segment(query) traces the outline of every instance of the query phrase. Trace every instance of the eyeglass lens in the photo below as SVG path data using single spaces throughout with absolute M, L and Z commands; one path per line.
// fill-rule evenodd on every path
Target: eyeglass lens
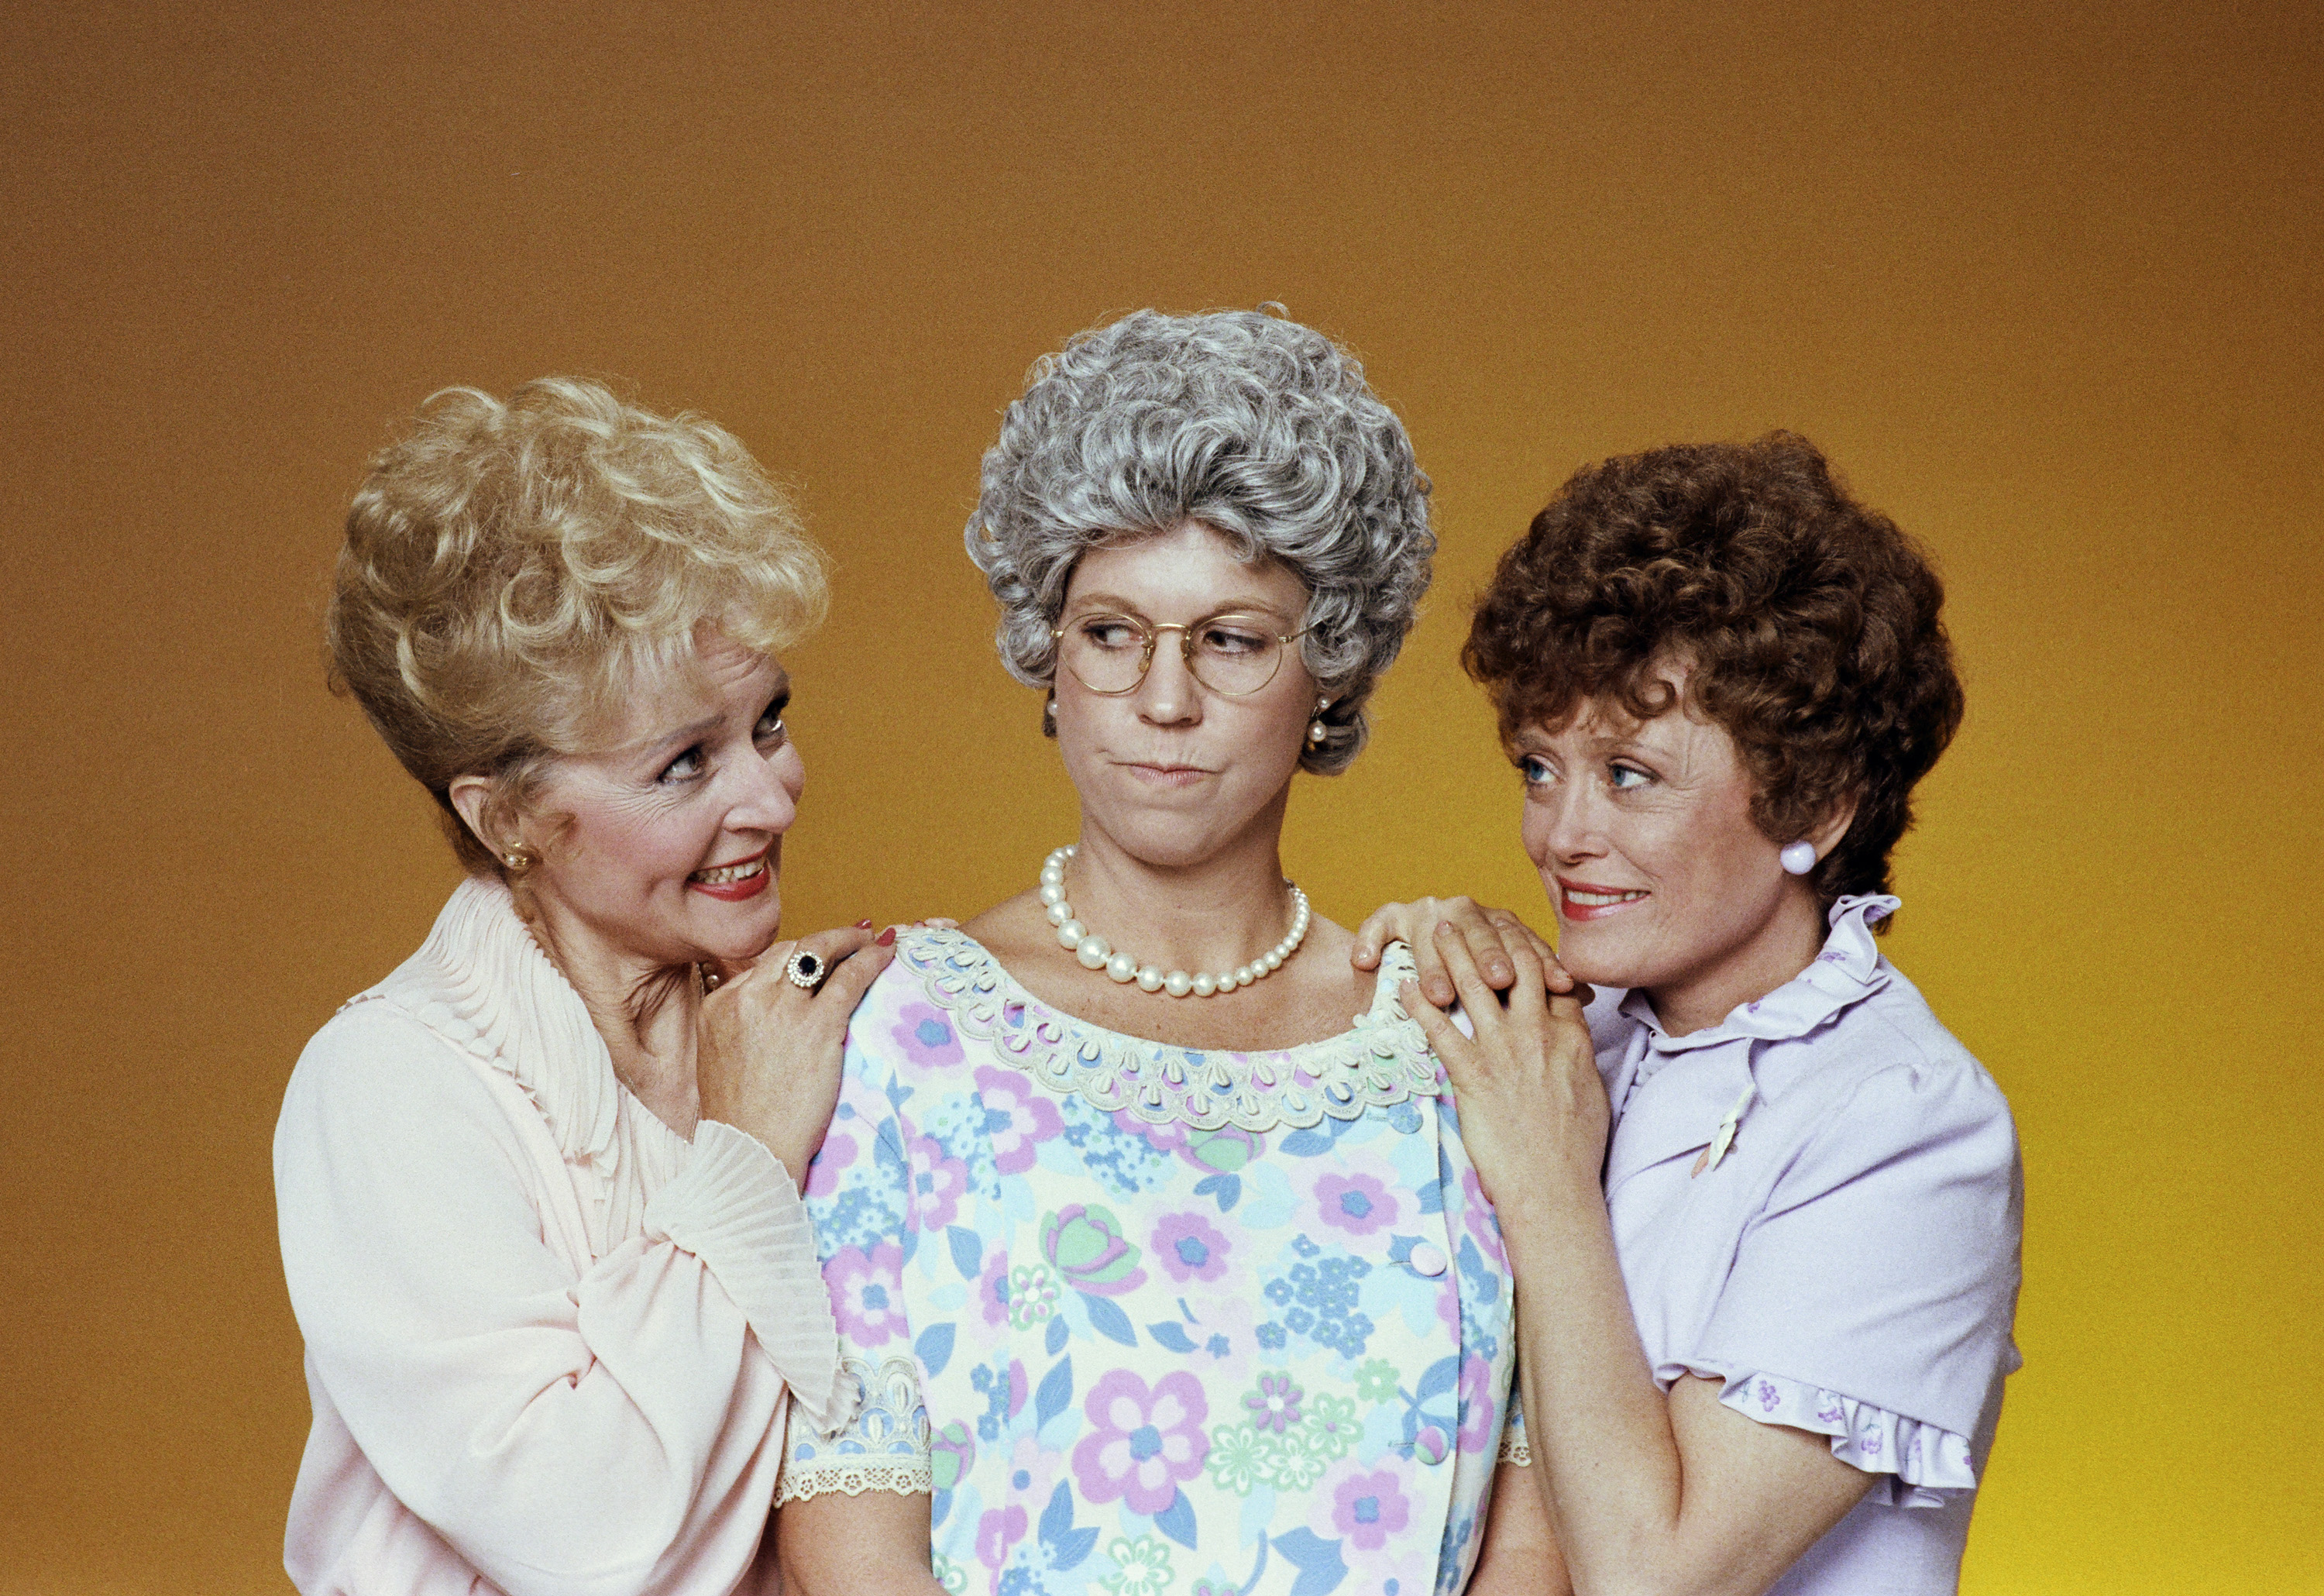
M 1233 697 L 1254 693 L 1268 685 L 1278 670 L 1283 644 L 1274 624 L 1263 617 L 1225 614 L 1190 623 L 1150 626 L 1118 614 L 1078 617 L 1064 629 L 1060 643 L 1062 662 L 1086 687 L 1102 694 L 1130 692 L 1143 679 L 1155 650 L 1178 641 L 1192 674 L 1207 688 Z

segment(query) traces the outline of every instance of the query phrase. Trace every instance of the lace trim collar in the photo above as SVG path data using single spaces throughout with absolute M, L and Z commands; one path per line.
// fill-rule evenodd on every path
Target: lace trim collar
M 1791 1040 L 1808 1034 L 1846 1009 L 1886 986 L 1892 969 L 1883 962 L 1870 923 L 1891 915 L 1900 906 L 1899 899 L 1884 893 L 1840 897 L 1829 912 L 1830 935 L 1822 950 L 1803 973 L 1766 997 L 1733 1010 L 1720 1024 L 1674 1038 L 1662 1032 L 1645 992 L 1634 989 L 1623 997 L 1619 1010 L 1643 1026 L 1649 1056 L 1645 1067 L 1650 1071 L 1663 1056 L 1721 1044 L 1743 1037 L 1764 1040 Z
M 1111 1032 L 1053 1010 L 1019 985 L 979 942 L 957 930 L 914 929 L 898 936 L 897 961 L 915 973 L 930 1001 L 951 1014 L 962 1037 L 988 1043 L 998 1058 L 1054 1091 L 1074 1093 L 1102 1112 L 1125 1112 L 1150 1125 L 1176 1121 L 1204 1131 L 1233 1126 L 1253 1132 L 1314 1127 L 1327 1117 L 1342 1121 L 1443 1089 L 1443 1075 L 1419 1026 L 1406 1014 L 1395 993 L 1416 968 L 1406 945 L 1392 942 L 1384 954 L 1371 1006 L 1347 1033 L 1293 1048 L 1248 1053 L 1185 1048 Z
M 621 1088 L 608 1051 L 579 996 L 539 946 L 515 910 L 507 888 L 496 881 L 470 877 L 455 889 L 420 948 L 383 983 L 353 1001 L 389 1000 L 481 1060 L 506 1073 L 521 1087 L 547 1121 L 567 1159 L 608 1173 L 616 1158 Z

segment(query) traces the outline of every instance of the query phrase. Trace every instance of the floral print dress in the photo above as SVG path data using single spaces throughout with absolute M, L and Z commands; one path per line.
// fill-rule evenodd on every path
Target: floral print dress
M 1388 950 L 1371 1007 L 1341 1037 L 1273 1053 L 1194 1052 L 1102 1030 L 1044 1007 L 965 933 L 915 929 L 853 1018 L 838 1114 L 810 1172 L 807 1195 L 858 1407 L 835 1436 L 792 1425 L 779 1501 L 870 1490 L 932 1494 L 934 1572 L 950 1591 L 1416 1596 L 1461 1588 L 1478 1554 L 1512 1373 L 1511 1291 L 1497 1223 L 1469 1162 L 1440 1067 L 1394 994 L 1413 966 L 1401 944 Z

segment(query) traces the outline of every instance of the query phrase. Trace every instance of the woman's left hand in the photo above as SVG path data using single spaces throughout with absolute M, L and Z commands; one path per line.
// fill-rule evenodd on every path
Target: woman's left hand
M 1386 904 L 1368 917 L 1359 928 L 1351 958 L 1357 969 L 1376 970 L 1388 943 L 1401 940 L 1411 947 L 1416 963 L 1419 989 L 1432 1004 L 1447 1009 L 1456 999 L 1454 984 L 1438 946 L 1446 928 L 1465 949 L 1487 986 L 1498 992 L 1508 989 L 1517 977 L 1516 952 L 1529 948 L 1546 973 L 1546 990 L 1553 992 L 1579 992 L 1584 1004 L 1591 999 L 1590 990 L 1577 986 L 1545 941 L 1512 911 L 1480 905 L 1466 896 Z
M 1521 1199 L 1567 1196 L 1583 1189 L 1595 1202 L 1609 1126 L 1609 1105 L 1582 1009 L 1589 989 L 1553 993 L 1549 970 L 1530 946 L 1508 951 L 1516 973 L 1505 1004 L 1487 982 L 1456 927 L 1440 924 L 1432 940 L 1475 1034 L 1468 1036 L 1407 980 L 1400 996 L 1447 1070 L 1460 1109 L 1463 1142 L 1495 1205 L 1505 1213 Z

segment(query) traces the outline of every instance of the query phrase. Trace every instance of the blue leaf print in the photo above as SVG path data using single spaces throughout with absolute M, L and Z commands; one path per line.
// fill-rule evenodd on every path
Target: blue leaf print
M 1348 1573 L 1340 1551 L 1342 1542 L 1323 1539 L 1304 1527 L 1273 1538 L 1274 1549 L 1303 1572 L 1291 1588 L 1290 1596 L 1321 1596 L 1338 1588 Z
M 1059 1361 L 1043 1379 L 1036 1394 L 1037 1427 L 1043 1425 L 1069 1405 L 1074 1391 L 1070 1356 Z
M 1077 1566 L 1087 1558 L 1100 1533 L 1096 1527 L 1085 1527 L 1072 1531 L 1052 1544 L 1052 1565 L 1057 1571 L 1068 1571 Z
M 1294 1156 L 1311 1157 L 1330 1151 L 1334 1139 L 1314 1129 L 1299 1130 L 1280 1141 L 1279 1148 L 1282 1152 Z
M 1181 1489 L 1175 1492 L 1170 1503 L 1154 1517 L 1153 1522 L 1157 1530 L 1190 1550 L 1195 1549 L 1197 1528 L 1194 1509 Z
M 982 1241 L 973 1230 L 955 1225 L 947 1228 L 945 1233 L 954 1266 L 964 1279 L 973 1281 L 981 1278 Z
M 1470 1278 L 1482 1301 L 1490 1305 L 1498 1299 L 1501 1287 L 1500 1279 L 1486 1266 L 1472 1237 L 1463 1236 L 1458 1256 L 1462 1272 Z
M 1164 1321 L 1147 1325 L 1148 1333 L 1155 1342 L 1171 1351 L 1184 1354 L 1191 1354 L 1196 1350 L 1194 1344 L 1181 1325 L 1175 1322 Z
M 1074 1515 L 1071 1493 L 1067 1484 L 1062 1481 L 1056 1487 L 1040 1517 L 1038 1530 L 1038 1538 L 1045 1543 L 1056 1543 L 1072 1530 Z
M 1233 1209 L 1241 1194 L 1241 1182 L 1239 1175 L 1217 1174 L 1206 1177 L 1195 1185 L 1193 1190 L 1194 1195 L 1214 1195 L 1221 1212 L 1224 1213 Z
M 1438 1361 L 1425 1372 L 1416 1389 L 1416 1400 L 1424 1403 L 1433 1397 L 1453 1389 L 1459 1379 L 1459 1361 L 1457 1357 L 1447 1357 Z
M 1045 1335 L 1045 1344 L 1047 1354 L 1054 1356 L 1063 1351 L 1069 1336 L 1069 1327 L 1063 1315 L 1056 1315 L 1050 1319 Z
M 874 1163 L 882 1174 L 891 1178 L 905 1178 L 907 1174 L 908 1163 L 901 1142 L 901 1132 L 897 1121 L 890 1120 L 881 1123 L 874 1142 Z
M 1122 1309 L 1119 1305 L 1105 1298 L 1082 1294 L 1093 1329 L 1126 1346 L 1135 1347 L 1137 1339 L 1135 1332 Z
M 914 1352 L 927 1378 L 933 1379 L 941 1374 L 953 1352 L 956 1329 L 952 1323 L 939 1323 L 925 1332 L 915 1343 Z
M 1389 1261 L 1394 1264 L 1405 1264 L 1408 1262 L 1411 1251 L 1424 1241 L 1423 1237 L 1392 1233 L 1388 1256 Z

